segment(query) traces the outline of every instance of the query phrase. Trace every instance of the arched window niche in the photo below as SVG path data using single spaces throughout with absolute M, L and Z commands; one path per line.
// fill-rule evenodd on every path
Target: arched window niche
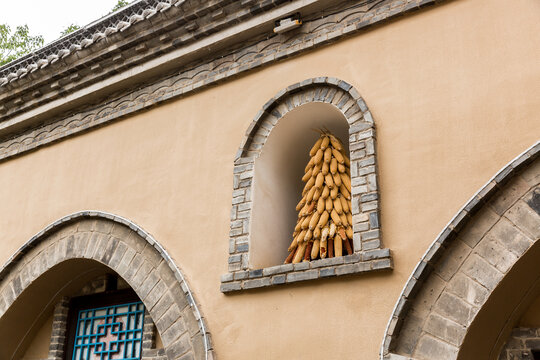
M 254 170 L 254 182 L 252 190 L 253 199 L 251 228 L 249 265 L 253 268 L 266 268 L 283 262 L 288 253 L 287 249 L 289 245 L 297 217 L 296 204 L 300 201 L 302 190 L 305 184 L 301 181 L 305 167 L 310 160 L 309 151 L 319 136 L 315 129 L 327 129 L 341 140 L 348 153 L 348 124 L 342 113 L 334 105 L 318 102 L 311 102 L 298 107 L 285 114 L 270 134 L 255 163 Z
M 248 129 L 235 159 L 229 247 L 228 273 L 221 276 L 221 289 L 224 293 L 329 277 L 392 269 L 392 258 L 389 250 L 382 247 L 380 226 L 375 134 L 373 118 L 359 93 L 348 83 L 335 78 L 319 77 L 296 83 L 279 92 L 263 106 Z M 295 207 L 300 198 L 303 185 L 301 177 L 309 159 L 308 151 L 318 137 L 317 128 L 327 128 L 343 142 L 351 160 L 352 206 L 354 240 L 354 253 L 350 255 L 294 264 L 283 264 L 291 238 L 297 215 Z

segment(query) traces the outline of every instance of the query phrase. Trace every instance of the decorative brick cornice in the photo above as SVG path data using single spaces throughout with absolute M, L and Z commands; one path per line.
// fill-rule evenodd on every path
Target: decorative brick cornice
M 540 236 L 540 210 L 539 206 L 540 190 L 540 142 L 537 142 L 502 169 L 466 203 L 434 241 L 414 270 L 402 291 L 387 326 L 380 353 L 380 359 L 424 358 L 443 359 L 454 358 L 469 326 L 487 299 L 512 266 Z M 474 300 L 469 299 L 467 294 L 457 291 L 458 287 L 482 289 Z M 443 307 L 450 309 L 465 308 L 468 315 L 459 319 L 456 314 L 444 314 Z M 430 276 L 438 276 L 440 285 L 436 293 L 430 292 Z M 491 253 L 482 252 L 485 247 L 493 248 Z M 446 328 L 451 329 L 444 333 L 433 330 Z M 476 231 L 466 231 L 470 226 L 477 226 Z M 506 253 L 506 258 L 502 259 L 502 253 Z M 447 325 L 438 327 L 436 323 Z
M 152 17 L 157 13 L 167 10 L 173 6 L 181 6 L 186 1 L 178 0 L 138 0 L 125 7 L 67 35 L 60 38 L 45 46 L 0 67 L 0 87 L 19 78 L 24 77 L 26 73 L 35 71 L 39 68 L 37 64 L 40 63 L 42 68 L 62 58 L 95 44 L 99 40 L 103 40 L 109 36 L 120 31 L 124 31 L 133 25 L 142 21 L 149 22 Z
M 58 82 L 49 78 L 45 79 L 44 86 L 51 87 L 44 90 L 35 88 L 39 82 L 27 76 L 29 88 L 20 96 L 16 94 L 23 86 L 19 85 L 11 91 L 0 95 L 0 131 L 5 132 L 0 143 L 0 161 L 76 134 L 166 101 L 187 95 L 204 88 L 249 71 L 327 44 L 356 33 L 381 22 L 436 3 L 436 0 L 388 0 L 375 3 L 358 1 L 353 3 L 348 1 L 326 11 L 306 15 L 303 26 L 289 33 L 275 36 L 257 35 L 251 39 L 212 53 L 211 57 L 201 58 L 194 63 L 184 65 L 170 73 L 165 73 L 162 78 L 148 84 L 148 80 L 135 91 L 129 90 L 120 93 L 112 94 L 102 91 L 102 97 L 97 99 L 97 104 L 83 106 L 79 104 L 75 111 L 69 110 L 63 115 L 40 119 L 46 124 L 21 128 L 22 121 L 31 123 L 42 116 L 42 108 L 66 106 L 66 98 L 75 104 L 80 91 L 82 97 L 87 96 L 88 81 L 112 80 L 123 67 L 114 62 L 114 55 L 107 66 L 100 65 L 83 76 L 71 73 Z M 161 54 L 163 49 L 138 54 L 134 63 L 144 63 L 148 54 Z M 88 69 L 82 64 L 93 56 L 89 54 L 77 62 L 82 69 Z M 136 30 L 135 42 L 144 40 Z M 158 46 L 171 46 L 172 38 Z M 63 65 L 58 69 L 51 67 L 53 73 L 62 69 Z M 112 47 L 118 50 L 118 43 L 113 43 Z M 105 55 L 97 51 L 94 56 Z M 108 48 L 104 42 L 104 52 Z M 156 40 L 149 35 L 151 41 Z
M 103 264 L 112 269 L 128 283 L 137 294 L 154 320 L 163 341 L 168 359 L 184 359 L 189 352 L 196 357 L 211 360 L 214 356 L 209 332 L 188 284 L 180 270 L 160 244 L 142 229 L 126 219 L 110 214 L 97 211 L 83 211 L 60 219 L 35 235 L 12 256 L 0 271 L 0 319 L 26 289 L 35 281 L 53 267 L 65 261 L 75 259 L 90 259 Z
M 375 128 L 373 118 L 360 94 L 349 84 L 336 78 L 320 77 L 296 83 L 282 90 L 266 103 L 256 116 L 246 132 L 235 159 L 233 185 L 233 198 L 229 246 L 229 273 L 222 276 L 221 292 L 228 292 L 322 278 L 360 273 L 377 270 L 391 269 L 393 265 L 389 249 L 384 249 L 381 240 L 381 228 L 379 218 L 379 198 L 377 174 Z M 352 189 L 351 209 L 353 217 L 353 233 L 354 255 L 294 264 L 286 264 L 263 269 L 249 269 L 249 255 L 251 238 L 250 229 L 255 163 L 273 129 L 284 115 L 298 107 L 313 102 L 322 103 L 337 108 L 348 122 Z

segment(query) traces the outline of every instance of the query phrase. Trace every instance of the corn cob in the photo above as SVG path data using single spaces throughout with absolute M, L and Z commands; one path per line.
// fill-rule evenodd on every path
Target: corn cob
M 297 248 L 296 252 L 292 261 L 292 263 L 298 263 L 302 260 L 307 244 L 306 242 L 301 242 Z
M 333 200 L 337 198 L 339 192 L 339 188 L 335 187 L 330 191 L 330 196 Z
M 334 158 L 333 157 L 330 163 L 330 172 L 335 175 L 338 169 L 338 164 L 336 159 Z
M 324 199 L 321 197 L 320 196 L 317 202 L 317 211 L 320 215 L 325 209 L 325 199 Z
M 308 214 L 308 210 L 310 206 L 309 202 L 308 204 L 307 202 L 299 213 L 299 217 L 302 217 Z
M 350 227 L 347 227 L 346 232 L 347 238 L 351 239 L 352 241 L 353 237 L 353 231 L 352 226 L 348 226 Z
M 296 207 L 296 211 L 298 211 L 302 209 L 306 202 L 306 200 L 305 196 L 304 196 L 297 205 Z
M 337 232 L 342 239 L 346 239 L 346 235 L 345 230 L 343 227 L 339 227 L 337 231 Z
M 308 230 L 304 229 L 297 235 L 296 240 L 297 238 L 297 243 L 299 244 L 303 242 L 305 235 L 307 231 Z
M 311 256 L 311 252 L 313 244 L 313 242 L 308 242 L 307 245 L 304 256 L 304 261 L 309 261 Z
M 314 164 L 316 165 L 320 164 L 323 158 L 324 153 L 322 149 L 319 148 L 319 149 L 316 153 L 314 157 Z
M 334 253 L 335 257 L 342 256 L 342 240 L 339 234 L 336 234 L 333 240 L 334 240 Z
M 334 184 L 338 187 L 340 187 L 342 183 L 342 178 L 340 174 L 334 174 L 332 175 L 334 182 Z
M 329 188 L 329 189 L 333 189 L 334 188 L 334 184 L 333 177 L 331 174 L 327 174 L 324 178 L 324 180 L 326 184 Z
M 309 214 L 313 213 L 316 206 L 316 202 L 312 201 L 309 204 L 307 211 L 308 215 Z
M 324 162 L 321 169 L 321 173 L 324 175 L 327 175 L 329 172 L 329 164 L 325 162 L 325 164 Z
M 313 239 L 320 239 L 321 232 L 321 228 L 319 227 L 315 227 L 313 230 Z
M 335 136 L 331 135 L 330 136 L 330 140 L 332 147 L 333 147 L 339 151 L 341 151 L 343 148 L 341 143 Z
M 336 149 L 332 149 L 332 154 L 340 164 L 344 164 L 345 160 L 344 161 L 344 156 Z M 316 161 L 315 163 L 317 163 Z
M 313 195 L 312 201 L 317 202 L 320 197 L 321 193 L 321 189 L 320 188 L 316 188 Z
M 324 186 L 323 191 L 321 195 L 322 198 L 325 199 L 329 196 L 330 192 L 330 188 L 329 190 L 328 186 Z
M 303 190 L 302 195 L 303 196 L 312 188 L 315 183 L 315 177 L 312 176 L 306 183 Z
M 304 237 L 304 242 L 306 242 L 312 239 L 313 237 L 313 233 L 311 229 L 308 229 L 306 232 L 305 236 Z
M 340 198 L 336 198 L 333 202 L 333 206 L 336 211 L 338 214 L 342 214 L 343 212 L 342 206 Z
M 320 148 L 323 141 L 323 138 L 319 138 L 315 143 L 311 149 L 309 153 L 312 158 L 317 152 Z
M 317 226 L 318 228 L 322 228 L 325 227 L 328 221 L 329 217 L 329 212 L 325 211 L 324 210 L 320 217 L 318 221 Z
M 326 200 L 325 205 L 325 209 L 330 213 L 332 211 L 333 207 L 333 201 L 331 197 L 328 197 Z
M 329 146 L 330 142 L 330 138 L 328 136 L 324 136 L 321 143 L 320 148 L 324 150 Z
M 322 165 L 322 163 L 318 163 L 320 164 L 315 164 L 312 170 L 312 177 L 314 173 L 316 175 L 321 171 Z
M 343 211 L 347 213 L 348 212 L 350 211 L 349 202 L 342 196 L 341 195 L 340 199 Z
M 304 175 L 302 178 L 303 183 L 304 182 L 307 182 L 312 175 L 312 172 L 313 168 L 310 168 Z
M 326 150 L 324 152 L 324 163 L 330 163 L 330 162 L 332 158 L 332 148 L 326 148 Z
M 310 158 L 310 160 L 306 166 L 305 168 L 305 172 L 306 174 L 309 170 L 309 169 L 313 167 L 313 158 Z
M 313 199 L 313 197 L 315 193 L 316 188 L 314 187 L 312 187 L 309 191 L 306 196 L 306 201 L 310 204 Z
M 334 224 L 339 225 L 343 222 L 334 208 L 330 214 L 330 216 Z
M 351 206 L 351 196 L 350 161 L 346 155 L 342 143 L 334 136 L 330 134 L 325 129 L 310 151 L 310 159 L 301 180 L 305 183 L 302 193 L 302 199 L 297 203 L 298 219 L 294 229 L 292 241 L 288 249 L 289 253 L 286 262 L 296 263 L 302 261 L 321 259 L 353 253 L 352 242 L 353 236 Z
M 305 230 L 309 228 L 310 216 L 306 216 L 303 220 L 302 223 L 301 227 L 304 231 Z
M 313 241 L 313 244 L 311 252 L 311 259 L 314 260 L 318 257 L 319 254 L 320 240 L 319 241 L 318 239 Z
M 331 237 L 329 237 L 327 243 L 327 257 L 330 258 L 334 257 L 334 239 Z
M 342 184 L 339 189 L 340 190 L 342 195 L 348 200 L 351 200 L 350 193 L 347 189 L 344 184 Z
M 335 236 L 336 230 L 336 226 L 333 222 L 330 226 L 329 233 L 329 237 L 332 238 Z
M 292 252 L 291 250 L 289 255 L 286 259 L 284 263 L 286 264 L 291 263 L 295 254 L 295 253 L 294 249 Z
M 349 225 L 348 220 L 346 214 L 342 213 L 343 214 L 338 214 L 340 218 L 341 222 L 341 223 L 343 226 L 347 226 Z
M 318 222 L 319 222 L 320 215 L 318 212 L 314 212 L 309 223 L 309 229 L 312 230 L 316 227 Z
M 315 182 L 315 184 L 314 182 L 316 188 L 321 188 L 325 179 L 325 177 L 322 172 L 319 172 L 316 177 Z
M 292 241 L 289 247 L 288 246 L 288 251 L 290 252 L 296 248 L 298 244 L 297 237 L 298 239 L 299 234 L 295 236 Z
M 348 255 L 352 255 L 353 253 L 352 247 L 349 239 L 345 238 L 343 239 L 343 243 L 347 252 Z
M 329 232 L 329 227 L 327 226 L 322 229 L 321 236 L 320 251 L 320 255 L 321 259 L 322 259 L 326 258 L 327 254 L 327 239 Z
M 351 191 L 351 183 L 350 176 L 349 176 L 345 174 L 341 174 L 340 177 L 344 185 L 345 185 L 349 192 Z

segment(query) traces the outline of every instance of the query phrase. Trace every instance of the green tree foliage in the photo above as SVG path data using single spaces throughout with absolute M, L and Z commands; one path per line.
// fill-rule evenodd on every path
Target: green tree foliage
M 8 63 L 44 45 L 44 38 L 40 35 L 34 36 L 30 35 L 28 25 L 17 26 L 13 33 L 9 25 L 0 24 L 0 66 Z
M 125 0 L 118 0 L 117 4 L 112 8 L 111 12 L 114 12 L 125 6 L 129 4 L 129 1 Z
M 62 31 L 61 36 L 62 37 L 71 33 L 81 28 L 80 27 L 80 26 L 76 24 L 70 24 L 67 28 Z
M 28 25 L 17 26 L 13 33 L 11 29 L 7 24 L 0 24 L 0 66 L 8 63 L 30 52 L 43 46 L 44 42 L 44 38 L 40 35 L 34 36 L 30 35 Z M 76 24 L 72 24 L 62 31 L 61 36 L 65 36 L 81 28 Z M 117 0 L 116 5 L 112 8 L 111 12 L 114 12 L 122 8 L 131 2 L 127 0 Z

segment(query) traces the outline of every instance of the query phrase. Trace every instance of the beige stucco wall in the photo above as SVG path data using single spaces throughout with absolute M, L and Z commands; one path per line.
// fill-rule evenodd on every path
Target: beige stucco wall
M 25 360 L 40 360 L 47 359 L 48 357 L 50 339 L 52 331 L 53 317 L 52 315 L 45 320 L 33 338 L 31 343 L 27 347 L 27 349 L 22 359 Z
M 4 263 L 19 246 L 52 221 L 85 208 L 106 211 L 128 218 L 150 232 L 169 252 L 186 275 L 207 320 L 219 359 L 290 358 L 332 359 L 376 359 L 386 324 L 406 279 L 431 242 L 467 199 L 504 165 L 537 140 L 540 133 L 540 67 L 538 63 L 540 44 L 536 36 L 540 31 L 540 2 L 532 0 L 513 1 L 511 6 L 505 0 L 456 0 L 276 65 L 261 70 L 91 132 L 0 164 L 0 263 Z M 264 103 L 278 91 L 292 83 L 316 76 L 333 76 L 351 83 L 362 94 L 376 120 L 384 245 L 393 250 L 395 265 L 394 272 L 328 280 L 225 296 L 219 292 L 219 276 L 227 271 L 229 216 L 231 200 L 233 158 L 249 123 Z

